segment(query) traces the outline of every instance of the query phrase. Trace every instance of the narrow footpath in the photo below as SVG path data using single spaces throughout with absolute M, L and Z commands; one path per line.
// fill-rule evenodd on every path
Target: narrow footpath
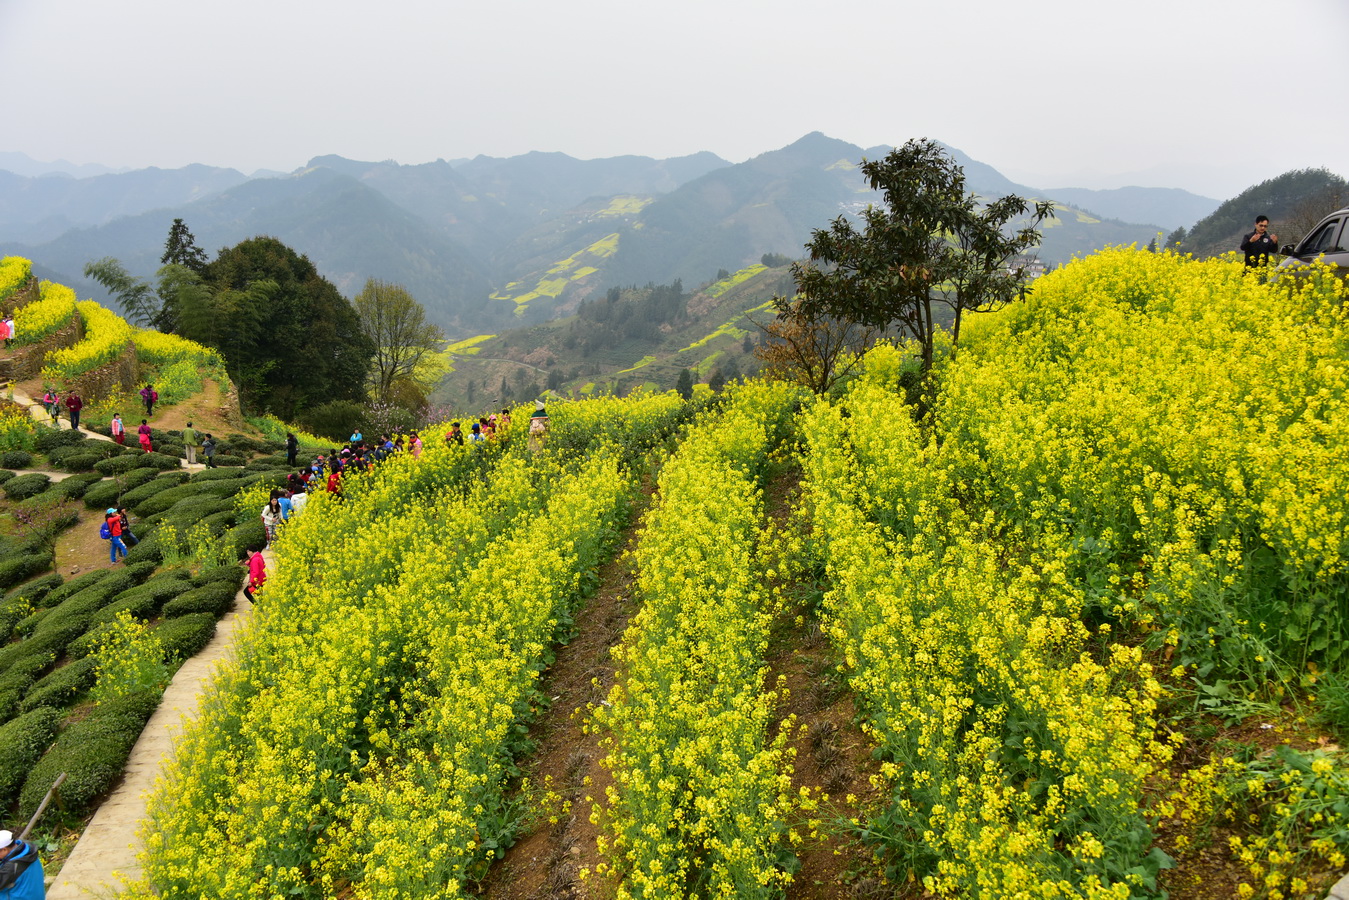
M 147 813 L 147 802 L 184 722 L 196 719 L 202 696 L 221 661 L 229 657 L 236 633 L 248 623 L 253 606 L 239 591 L 232 610 L 219 621 L 212 641 L 177 671 L 131 753 L 120 784 L 100 806 L 47 894 L 48 900 L 88 900 L 89 896 L 108 897 L 120 891 L 128 881 L 135 881 L 142 875 L 138 857 L 143 845 L 139 835 Z M 273 559 L 270 549 L 263 553 L 271 572 Z

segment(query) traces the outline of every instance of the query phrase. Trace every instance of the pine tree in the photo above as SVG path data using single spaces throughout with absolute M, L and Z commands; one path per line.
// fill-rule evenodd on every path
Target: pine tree
M 207 264 L 207 254 L 196 245 L 194 236 L 185 224 L 183 218 L 174 218 L 165 246 L 165 251 L 161 259 L 162 265 L 174 264 L 181 265 L 201 275 Z

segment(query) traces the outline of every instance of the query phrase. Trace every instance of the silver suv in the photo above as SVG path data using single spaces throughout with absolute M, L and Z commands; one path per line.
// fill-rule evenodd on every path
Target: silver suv
M 1279 251 L 1288 258 L 1281 263 L 1280 269 L 1312 262 L 1319 259 L 1328 264 L 1339 267 L 1341 274 L 1349 274 L 1349 206 L 1328 215 L 1320 222 L 1296 245 L 1287 245 Z

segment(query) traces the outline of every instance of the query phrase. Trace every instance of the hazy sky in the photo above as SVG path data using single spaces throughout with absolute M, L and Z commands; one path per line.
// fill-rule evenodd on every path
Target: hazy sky
M 707 149 L 735 163 L 819 131 L 864 147 L 934 137 L 1035 187 L 1177 186 L 1221 199 L 1293 167 L 1324 166 L 1349 177 L 1349 3 L 1344 0 L 1134 0 L 1128 3 L 859 0 L 808 3 L 797 0 L 569 0 L 386 0 L 379 2 L 292 0 L 0 0 L 0 82 L 6 102 L 0 150 L 119 167 L 207 165 L 290 171 L 321 153 L 406 163 L 545 150 L 586 158 L 633 154 L 667 158 Z

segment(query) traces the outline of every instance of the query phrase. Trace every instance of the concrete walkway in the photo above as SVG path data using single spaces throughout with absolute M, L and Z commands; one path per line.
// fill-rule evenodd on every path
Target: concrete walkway
M 251 617 L 252 605 L 241 592 L 237 595 L 233 610 L 219 621 L 214 638 L 202 651 L 181 666 L 163 695 L 163 699 L 132 750 L 120 784 L 99 808 L 47 893 L 48 900 L 88 900 L 89 896 L 109 897 L 119 892 L 126 881 L 134 881 L 142 875 L 137 857 L 142 848 L 140 831 L 147 812 L 147 799 L 172 752 L 184 721 L 195 719 L 203 692 L 221 661 L 229 657 L 235 636 Z M 263 553 L 271 569 L 273 559 L 270 550 Z

